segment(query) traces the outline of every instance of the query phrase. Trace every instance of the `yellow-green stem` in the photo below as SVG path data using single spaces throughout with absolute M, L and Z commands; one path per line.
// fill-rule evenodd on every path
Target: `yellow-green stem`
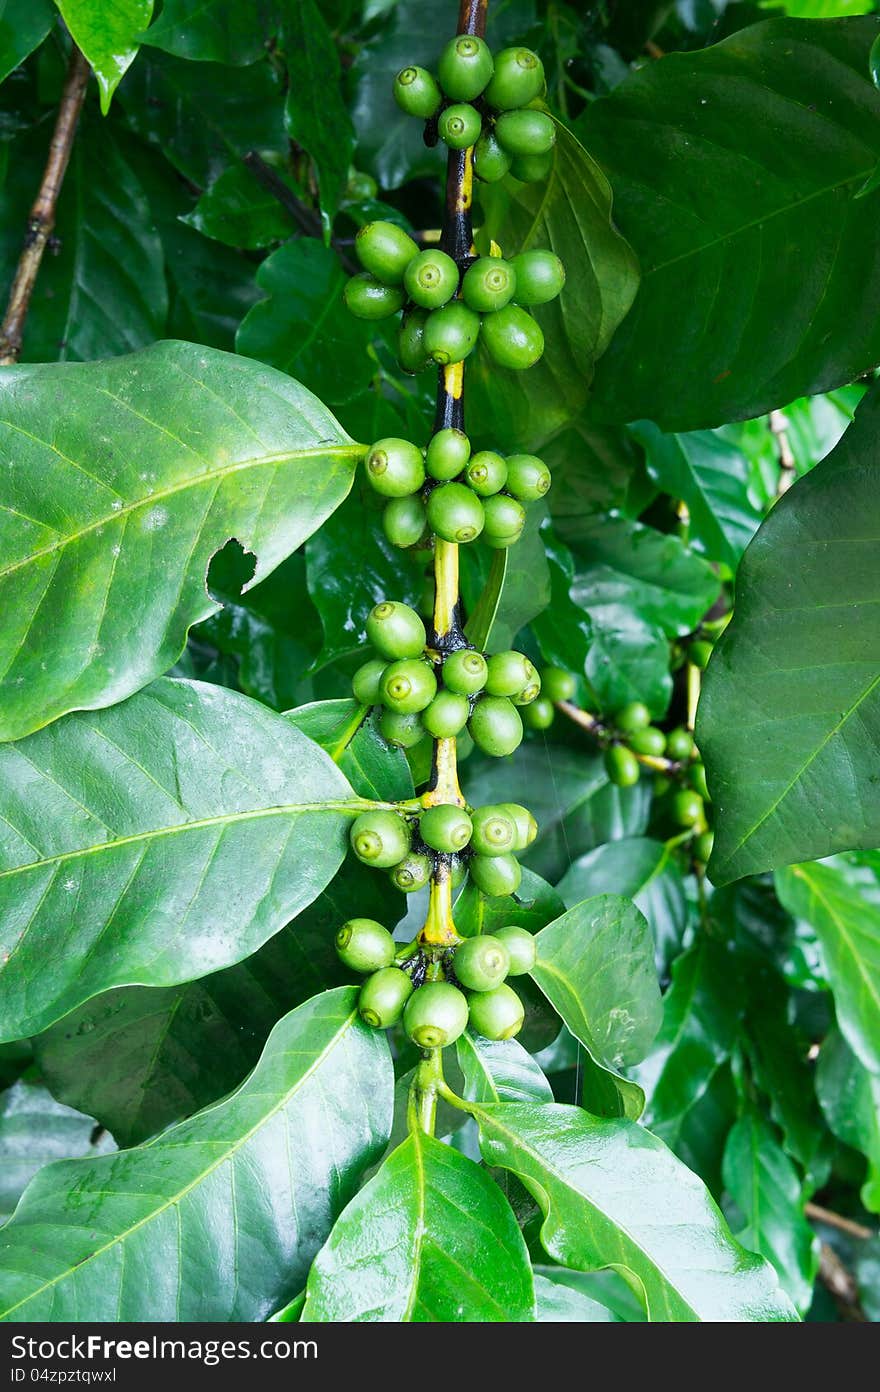
M 455 927 L 452 912 L 452 884 L 451 869 L 448 863 L 442 862 L 437 866 L 430 882 L 428 910 L 425 923 L 420 935 L 420 942 L 425 947 L 452 947 L 462 940 Z

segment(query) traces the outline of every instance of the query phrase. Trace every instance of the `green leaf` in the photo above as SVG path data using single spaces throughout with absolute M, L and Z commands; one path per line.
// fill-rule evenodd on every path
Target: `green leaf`
M 93 68 L 99 85 L 101 109 L 106 116 L 114 92 L 136 56 L 143 31 L 149 24 L 153 9 L 153 0 L 71 0 L 55 0 L 74 41 Z
M 300 1290 L 312 1259 L 351 1196 L 364 1169 L 381 1153 L 391 1124 L 392 1071 L 386 1038 L 356 1022 L 354 987 L 317 996 L 278 1023 L 252 1076 L 232 1097 L 164 1133 L 150 1145 L 93 1160 L 62 1162 L 44 1169 L 27 1189 L 13 1221 L 0 1231 L 0 1319 L 18 1322 L 43 1320 L 260 1322 Z
M 245 65 L 255 62 L 263 53 L 275 19 L 276 6 L 272 0 L 259 0 L 243 5 L 237 0 L 163 0 L 161 14 L 142 37 L 142 42 L 157 47 L 184 59 L 236 65 Z
M 315 702 L 286 713 L 288 719 L 329 754 L 361 797 L 398 802 L 414 797 L 414 788 L 408 763 L 402 750 L 388 746 L 379 733 L 373 719 L 368 716 L 367 710 L 352 699 L 338 699 L 330 701 Z
M 37 1033 L 92 996 L 119 984 L 168 985 L 205 975 L 246 957 L 317 897 L 345 857 L 350 813 L 362 806 L 333 762 L 289 722 L 234 692 L 196 682 L 162 678 L 145 691 L 106 711 L 76 714 L 26 740 L 0 747 L 0 837 L 0 1038 L 13 1039 Z
M 258 556 L 258 578 L 268 573 L 326 519 L 347 494 L 361 447 L 353 443 L 326 409 L 300 385 L 269 369 L 192 344 L 163 343 L 125 358 L 90 364 L 9 368 L 0 381 L 0 522 L 3 540 L 0 597 L 1 738 L 17 738 L 71 710 L 119 700 L 171 666 L 183 648 L 188 627 L 219 608 L 204 586 L 209 559 L 231 534 Z M 60 390 L 66 410 L 46 427 Z
M 541 532 L 546 509 L 533 503 L 527 509 L 524 530 L 516 546 L 500 550 L 470 546 L 462 548 L 460 585 L 465 611 L 469 615 L 465 634 L 475 646 L 491 653 L 508 650 L 514 646 L 517 634 L 546 608 L 551 599 L 551 585 L 545 545 Z
M 291 233 L 294 221 L 276 197 L 261 185 L 246 165 L 236 164 L 224 171 L 201 196 L 194 209 L 180 220 L 208 237 L 235 248 L 260 249 L 285 240 Z M 299 287 L 301 293 L 308 293 L 309 285 Z
M 290 137 L 310 155 L 316 168 L 322 219 L 327 239 L 347 180 L 355 138 L 354 129 L 343 98 L 340 65 L 335 43 L 315 0 L 299 0 L 296 4 L 285 6 L 283 36 L 288 75 L 288 86 L 284 112 L 286 129 Z
M 485 255 L 493 239 L 508 258 L 535 247 L 548 247 L 561 257 L 567 272 L 566 285 L 558 298 L 533 311 L 544 334 L 545 350 L 539 362 L 526 373 L 501 371 L 484 350 L 479 350 L 468 370 L 468 418 L 475 434 L 491 434 L 496 448 L 534 449 L 577 417 L 584 406 L 595 365 L 633 302 L 638 284 L 638 268 L 634 254 L 611 220 L 611 188 L 599 167 L 568 128 L 558 123 L 553 168 L 548 178 L 528 185 L 509 177 L 499 185 L 482 185 L 479 196 L 485 215 L 478 247 Z
M 800 1313 L 805 1313 L 811 1303 L 818 1264 L 818 1244 L 804 1215 L 802 1185 L 795 1167 L 779 1144 L 773 1128 L 756 1109 L 749 1107 L 730 1132 L 725 1150 L 723 1168 L 725 1186 L 741 1215 L 744 1224 L 735 1228 L 738 1240 L 747 1248 L 765 1257 L 776 1270 L 782 1288 Z
M 538 1322 L 618 1322 L 617 1317 L 604 1305 L 566 1284 L 540 1273 L 536 1269 L 534 1279 Z M 554 1268 L 545 1268 L 552 1273 Z
M 880 513 L 875 477 L 879 454 L 880 391 L 869 393 L 838 447 L 784 495 L 761 526 L 739 569 L 735 615 L 720 641 L 705 675 L 696 736 L 706 763 L 716 814 L 716 842 L 709 875 L 718 884 L 780 865 L 880 843 L 880 798 L 873 773 L 880 716 L 880 592 L 877 541 Z
M 310 1271 L 302 1322 L 522 1322 L 534 1319 L 534 1294 L 531 1268 L 522 1235 L 498 1186 L 473 1161 L 417 1130 L 391 1155 L 342 1215 Z
M 552 1089 L 541 1069 L 522 1045 L 515 1040 L 491 1041 L 467 1031 L 459 1037 L 456 1047 L 458 1060 L 465 1082 L 464 1097 L 477 1103 L 508 1101 L 544 1103 L 553 1101 Z
M 4 81 L 44 40 L 54 23 L 55 13 L 51 0 L 6 0 L 0 15 L 0 82 Z
M 595 1066 L 596 1076 L 591 1083 L 597 1101 L 614 1114 L 638 1118 L 644 1106 L 644 1094 L 638 1085 L 618 1076 L 617 1069 L 643 1059 L 659 1027 L 662 1014 L 659 989 L 653 959 L 653 942 L 648 925 L 641 913 L 621 897 L 608 894 L 589 899 L 571 909 L 537 934 L 538 959 L 531 975 L 574 1036 L 585 1046 Z
M 879 196 L 856 197 L 880 158 L 880 95 L 869 79 L 868 56 L 879 22 L 871 18 L 816 22 L 776 19 L 741 30 L 717 45 L 647 63 L 602 100 L 591 103 L 576 129 L 611 179 L 616 220 L 642 262 L 642 281 L 635 304 L 597 370 L 593 404 L 599 418 L 617 421 L 648 417 L 664 429 L 690 431 L 756 415 L 794 399 L 851 381 L 880 361 L 880 270 L 871 256 Z
M 403 896 L 394 893 L 383 877 L 349 858 L 328 887 L 288 925 L 243 962 L 193 982 L 170 988 L 126 987 L 105 993 L 86 1003 L 33 1041 L 40 1074 L 58 1099 L 97 1118 L 121 1145 L 135 1145 L 232 1091 L 255 1065 L 271 1029 L 291 1009 L 323 990 L 351 982 L 351 975 L 340 963 L 332 941 L 340 925 L 352 916 L 365 915 L 392 925 L 401 912 Z
M 645 1314 L 634 1293 L 622 1276 L 610 1268 L 588 1273 L 557 1266 L 534 1265 L 539 1321 L 546 1319 L 568 1320 L 581 1319 L 594 1321 L 645 1322 Z M 559 1310 L 559 1315 L 551 1316 L 550 1310 L 555 1307 Z M 575 1310 L 582 1307 L 585 1313 L 576 1316 Z M 552 1285 L 555 1289 L 555 1296 L 547 1289 Z
M 55 1100 L 44 1087 L 24 1082 L 18 1082 L 0 1096 L 0 1226 L 11 1215 L 26 1185 L 43 1166 L 54 1160 L 104 1154 L 116 1148 L 107 1134 L 92 1143 L 95 1124 L 92 1118 L 75 1111 Z
M 656 489 L 646 474 L 642 452 L 628 429 L 598 425 L 583 414 L 544 443 L 541 448 L 541 456 L 551 470 L 554 482 L 547 499 L 555 522 L 561 532 L 575 536 L 586 518 L 616 509 L 634 520 L 646 509 L 656 494 Z
M 466 638 L 477 648 L 485 652 L 499 610 L 509 564 L 510 547 L 493 551 L 490 559 L 480 567 L 484 572 L 484 579 L 475 601 L 466 605 L 469 615 L 466 626 Z
M 564 1265 L 588 1271 L 611 1265 L 623 1274 L 642 1297 L 649 1320 L 666 1322 L 721 1321 L 791 1321 L 797 1318 L 768 1263 L 746 1252 L 732 1237 L 718 1209 L 699 1179 L 687 1170 L 659 1140 L 630 1120 L 596 1118 L 573 1106 L 500 1103 L 474 1108 L 480 1128 L 482 1153 L 487 1163 L 514 1171 L 534 1195 L 545 1217 L 540 1238 L 549 1255 Z
M 788 867 L 776 873 L 776 890 L 785 908 L 810 923 L 819 937 L 842 1033 L 865 1067 L 880 1074 L 880 851 L 860 856 L 842 855 L 820 863 L 809 863 Z
M 868 1163 L 868 1173 L 861 1190 L 862 1203 L 871 1212 L 880 1213 L 880 1075 L 863 1067 L 838 1030 L 832 1030 L 821 1046 L 816 1082 L 820 1105 L 829 1125 L 836 1136 L 865 1156 Z

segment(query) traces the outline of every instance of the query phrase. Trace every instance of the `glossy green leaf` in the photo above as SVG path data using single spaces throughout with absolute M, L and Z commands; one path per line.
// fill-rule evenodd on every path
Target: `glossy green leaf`
M 719 44 L 645 64 L 606 98 L 589 105 L 577 131 L 608 174 L 615 197 L 615 218 L 643 263 L 638 299 L 596 372 L 594 405 L 599 417 L 616 421 L 648 417 L 667 430 L 693 430 L 759 414 L 796 398 L 848 382 L 880 361 L 880 273 L 871 253 L 879 196 L 855 197 L 880 158 L 880 96 L 870 80 L 867 57 L 879 23 L 871 18 L 816 22 L 776 19 L 738 31 Z
M 262 186 L 245 164 L 236 164 L 224 171 L 201 196 L 193 211 L 181 219 L 206 236 L 236 248 L 260 249 L 285 240 L 293 230 L 293 220 L 274 195 Z M 304 284 L 300 289 L 305 293 L 310 288 Z
M 150 1145 L 93 1160 L 63 1162 L 44 1169 L 27 1189 L 13 1221 L 0 1231 L 0 1319 L 8 1321 L 260 1321 L 287 1302 L 303 1286 L 308 1266 L 355 1189 L 363 1171 L 382 1150 L 391 1122 L 392 1069 L 385 1037 L 357 1022 L 353 987 L 315 997 L 276 1025 L 255 1072 L 232 1097 L 164 1133 Z
M 0 738 L 16 738 L 73 709 L 117 701 L 171 666 L 183 648 L 188 627 L 218 608 L 204 586 L 209 559 L 231 534 L 258 556 L 258 576 L 263 577 L 325 520 L 347 494 L 361 447 L 353 443 L 326 409 L 304 388 L 270 369 L 191 344 L 163 343 L 132 356 L 96 364 L 10 368 L 0 382 L 0 521 L 4 546 L 0 582 L 0 659 L 2 703 Z M 61 390 L 66 410 L 49 431 L 46 417 Z
M 544 1103 L 553 1101 L 552 1089 L 541 1069 L 524 1047 L 515 1040 L 491 1041 L 471 1032 L 466 1032 L 458 1038 L 456 1046 L 457 1056 L 464 1078 L 465 1098 L 479 1103 L 509 1101 Z
M 820 1105 L 831 1129 L 841 1140 L 864 1155 L 868 1163 L 868 1173 L 861 1190 L 862 1202 L 869 1211 L 880 1214 L 880 1075 L 863 1067 L 838 1030 L 832 1030 L 821 1046 L 816 1084 Z
M 510 547 L 493 551 L 485 572 L 485 577 L 475 602 L 467 606 L 469 615 L 466 627 L 466 638 L 477 648 L 485 652 L 500 606 L 509 564 Z
M 534 1265 L 539 1320 L 562 1319 L 616 1320 L 622 1322 L 645 1322 L 645 1314 L 634 1293 L 622 1276 L 612 1268 L 591 1272 L 584 1272 L 558 1266 Z M 583 1315 L 575 1316 L 575 1310 L 581 1303 L 585 1307 Z M 548 1312 L 555 1304 L 561 1312 L 555 1317 Z M 547 1289 L 552 1285 L 555 1289 L 555 1297 Z
M 532 502 L 527 508 L 525 528 L 516 546 L 499 550 L 471 546 L 462 548 L 460 555 L 460 589 L 467 617 L 466 636 L 477 647 L 487 652 L 506 651 L 516 646 L 516 637 L 551 601 L 551 584 L 545 545 L 541 529 L 545 514 L 544 508 Z
M 56 1101 L 44 1087 L 32 1083 L 18 1082 L 0 1096 L 0 1226 L 9 1218 L 27 1184 L 42 1167 L 54 1160 L 104 1154 L 115 1149 L 112 1138 L 105 1133 L 92 1141 L 95 1125 L 94 1120 Z
M 287 717 L 306 735 L 328 753 L 360 796 L 388 801 L 403 801 L 414 796 L 412 777 L 403 751 L 387 745 L 379 733 L 375 721 L 368 716 L 367 710 L 351 698 L 312 703 L 287 713 Z
M 311 156 L 316 170 L 322 219 L 327 237 L 347 181 L 355 137 L 354 130 L 342 93 L 340 64 L 334 40 L 319 6 L 312 0 L 299 0 L 284 8 L 283 41 L 287 66 L 288 85 L 284 111 L 286 128 L 291 139 Z
M 6 0 L 0 15 L 0 82 L 4 81 L 43 41 L 52 27 L 55 17 L 55 10 L 50 0 Z
M 2 824 L 0 835 L 0 1029 L 5 1040 L 37 1033 L 95 994 L 120 984 L 168 985 L 202 976 L 248 956 L 318 895 L 345 856 L 353 797 L 349 784 L 330 759 L 287 720 L 230 691 L 196 682 L 162 679 L 129 700 L 102 712 L 76 714 L 25 740 L 0 747 Z
M 537 1307 L 537 1322 L 564 1322 L 617 1322 L 616 1316 L 605 1306 L 565 1284 L 555 1281 L 536 1271 L 534 1278 Z
M 642 1296 L 649 1320 L 666 1322 L 789 1321 L 797 1318 L 769 1265 L 737 1244 L 703 1184 L 676 1159 L 662 1142 L 631 1120 L 595 1118 L 575 1107 L 502 1103 L 477 1107 L 483 1155 L 488 1163 L 515 1171 L 534 1195 L 545 1215 L 540 1238 L 549 1255 L 562 1264 L 586 1271 L 611 1266 L 624 1274 Z
M 238 0 L 163 0 L 161 14 L 142 38 L 143 42 L 191 61 L 206 61 L 232 65 L 245 65 L 256 61 L 264 51 L 275 17 L 276 7 L 272 0 L 253 0 L 243 6 Z
M 560 531 L 575 536 L 585 519 L 615 509 L 634 519 L 642 513 L 656 494 L 656 488 L 645 471 L 643 453 L 629 430 L 622 427 L 603 426 L 591 421 L 586 412 L 541 445 L 541 456 L 551 470 L 553 483 L 547 498 L 552 515 Z
M 152 15 L 154 0 L 83 0 L 55 0 L 74 41 L 83 53 L 93 69 L 99 85 L 102 112 L 106 115 L 114 92 L 137 54 L 139 43 Z
M 880 393 L 872 391 L 860 406 L 854 423 L 832 454 L 784 494 L 759 530 L 739 569 L 735 615 L 720 641 L 705 676 L 697 729 L 716 812 L 716 843 L 709 873 L 715 884 L 788 863 L 814 859 L 839 850 L 880 845 L 880 797 L 873 773 L 880 718 L 880 549 L 877 541 L 880 513 L 876 486 Z
M 534 1295 L 531 1269 L 522 1235 L 498 1186 L 473 1161 L 417 1130 L 395 1151 L 342 1215 L 310 1271 L 302 1322 L 520 1322 L 534 1319 Z

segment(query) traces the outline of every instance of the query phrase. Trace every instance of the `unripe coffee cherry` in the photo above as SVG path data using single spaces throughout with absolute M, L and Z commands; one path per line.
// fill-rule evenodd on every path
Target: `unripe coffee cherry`
M 430 879 L 433 868 L 433 863 L 430 857 L 424 854 L 411 851 L 400 863 L 391 870 L 390 878 L 395 887 L 405 893 L 411 893 L 417 891 L 427 885 Z
M 539 325 L 525 310 L 513 303 L 488 316 L 482 322 L 483 340 L 491 358 L 501 366 L 516 370 L 524 370 L 539 360 L 544 350 L 544 337 Z M 426 337 L 430 329 L 430 322 L 426 330 Z
M 482 128 L 482 119 L 479 112 L 471 105 L 464 103 L 448 106 L 441 114 L 438 121 L 438 132 L 440 137 L 449 148 L 458 150 L 465 149 L 475 144 L 480 136 Z
M 370 976 L 361 988 L 358 1001 L 358 1012 L 364 1023 L 374 1028 L 390 1028 L 397 1024 L 401 1018 L 407 1001 L 413 991 L 413 984 L 409 976 L 398 967 L 388 966 Z
M 419 308 L 412 308 L 402 320 L 398 336 L 398 359 L 403 370 L 410 374 L 416 374 L 426 369 L 430 362 L 424 342 L 424 332 L 429 312 Z
M 561 701 L 570 701 L 576 692 L 576 677 L 571 673 L 556 666 L 547 666 L 541 671 L 542 683 L 542 693 L 546 698 L 555 703 Z
M 385 285 L 366 271 L 351 277 L 344 286 L 343 297 L 347 308 L 357 317 L 369 320 L 378 320 L 395 314 L 402 308 L 405 301 L 405 293 L 401 287 Z
M 507 947 L 510 961 L 508 976 L 522 975 L 531 971 L 537 959 L 537 945 L 534 937 L 525 929 L 517 925 L 510 925 L 498 929 L 494 935 Z
M 516 273 L 516 303 L 527 306 L 541 305 L 558 297 L 565 283 L 565 270 L 562 261 L 554 253 L 544 249 L 536 249 L 523 252 L 514 258 L 512 263 Z
M 545 81 L 543 65 L 537 54 L 523 47 L 500 50 L 494 57 L 494 73 L 484 93 L 486 102 L 496 110 L 509 110 L 525 106 L 541 94 Z
M 484 992 L 492 990 L 503 982 L 508 973 L 510 958 L 506 946 L 495 937 L 487 934 L 466 939 L 456 949 L 453 963 L 456 976 L 461 984 L 470 991 Z
M 450 804 L 443 804 L 425 810 L 420 817 L 419 832 L 426 845 L 439 852 L 454 853 L 461 851 L 471 841 L 472 825 L 471 818 L 465 810 Z
M 410 849 L 410 836 L 409 829 L 404 819 L 394 812 L 377 810 L 363 813 L 353 823 L 350 833 L 351 845 L 357 857 L 365 863 L 375 867 L 388 869 L 400 862 Z
M 713 646 L 710 642 L 703 640 L 696 640 L 689 645 L 688 652 L 688 660 L 700 669 L 705 669 L 712 654 Z
M 380 703 L 380 684 L 387 665 L 382 659 L 371 659 L 358 668 L 352 679 L 352 692 L 354 697 L 361 705 L 370 706 Z
M 383 496 L 395 498 L 407 497 L 421 488 L 425 480 L 425 470 L 421 451 L 413 444 L 405 439 L 394 437 L 386 437 L 373 444 L 365 459 L 365 472 L 372 487 Z
M 506 112 L 499 116 L 495 125 L 495 135 L 502 147 L 513 157 L 547 154 L 556 141 L 556 127 L 550 116 L 538 110 L 526 109 Z
M 554 164 L 554 155 L 552 150 L 544 154 L 522 155 L 517 156 L 511 160 L 510 173 L 517 179 L 525 183 L 537 183 L 545 181 L 553 170 Z
M 437 682 L 431 664 L 416 657 L 394 661 L 387 666 L 380 685 L 380 699 L 387 708 L 405 714 L 420 713 L 430 704 L 437 692 Z
M 465 472 L 465 478 L 470 488 L 481 497 L 488 497 L 500 491 L 505 485 L 507 477 L 507 465 L 502 456 L 494 451 L 486 450 L 473 455 Z
M 444 428 L 436 433 L 429 442 L 426 453 L 426 468 L 429 475 L 438 481 L 448 481 L 457 477 L 467 464 L 471 454 L 471 446 L 468 438 L 464 432 L 455 428 Z
M 413 258 L 418 255 L 418 247 L 414 240 L 400 227 L 388 221 L 375 221 L 360 227 L 355 240 L 355 251 L 364 269 L 386 285 L 399 285 L 403 282 L 405 270 Z
M 369 174 L 351 167 L 349 173 L 346 189 L 346 199 L 355 202 L 360 202 L 377 199 L 378 187 L 376 180 Z
M 709 830 L 702 833 L 696 837 L 693 843 L 693 851 L 694 859 L 703 865 L 707 864 L 712 852 L 714 841 L 714 836 L 713 831 Z
M 456 300 L 431 313 L 425 328 L 424 337 L 425 346 L 432 361 L 441 367 L 464 360 L 473 350 L 479 337 L 481 324 L 480 317 L 461 301 Z M 507 313 L 509 309 L 514 307 L 508 306 L 501 314 Z M 499 317 L 495 314 L 490 319 Z
M 430 119 L 438 110 L 442 101 L 440 89 L 432 74 L 423 68 L 413 65 L 405 68 L 398 73 L 393 86 L 393 94 L 398 105 L 406 114 L 425 120 Z
M 489 656 L 486 689 L 490 696 L 515 696 L 532 681 L 537 672 L 530 660 L 523 654 L 514 650 L 508 650 Z
M 365 973 L 375 972 L 390 965 L 394 959 L 396 948 L 392 935 L 386 928 L 375 920 L 367 918 L 355 918 L 347 921 L 337 932 L 334 942 L 340 960 L 352 970 Z
M 428 982 L 412 994 L 407 1003 L 403 1016 L 404 1028 L 409 1038 L 421 1049 L 441 1048 L 453 1043 L 463 1032 L 468 1022 L 468 1002 L 463 993 L 449 983 L 439 982 Z
M 482 532 L 484 524 L 484 514 L 483 505 L 470 489 L 461 483 L 444 483 L 432 491 L 428 498 L 427 513 L 430 528 L 439 537 L 452 543 L 465 544 L 471 542 Z
M 519 804 L 507 803 L 499 805 L 499 809 L 512 818 L 516 827 L 516 841 L 513 849 L 517 852 L 525 850 L 536 839 L 538 827 L 534 816 L 529 809 Z
M 471 839 L 471 847 L 477 854 L 493 856 L 514 852 L 517 848 L 517 829 L 515 821 L 501 805 L 487 805 L 474 810 L 471 818 L 473 827 Z
M 520 502 L 503 494 L 497 494 L 484 500 L 484 523 L 485 539 L 491 546 L 504 547 L 514 544 L 522 533 L 525 521 L 525 510 Z
M 693 788 L 702 799 L 709 800 L 709 795 L 706 777 L 705 767 L 700 760 L 692 764 L 688 772 L 688 780 Z
M 462 293 L 465 303 L 477 313 L 490 313 L 503 308 L 513 297 L 516 290 L 516 276 L 510 263 L 498 257 L 481 257 L 467 269 L 462 282 Z
M 667 734 L 666 741 L 666 756 L 675 762 L 683 762 L 688 760 L 692 757 L 695 747 L 693 737 L 687 730 L 682 727 L 678 727 Z
M 423 538 L 427 525 L 426 507 L 419 496 L 413 495 L 407 497 L 393 498 L 387 504 L 383 512 L 382 523 L 384 534 L 391 544 L 400 548 L 408 548 L 414 546 Z
M 463 648 L 446 656 L 443 664 L 442 673 L 444 684 L 449 690 L 466 696 L 475 694 L 484 689 L 488 673 L 488 668 L 485 658 L 479 653 L 471 649 Z
M 499 143 L 492 131 L 486 130 L 480 137 L 474 149 L 473 160 L 473 169 L 477 177 L 488 183 L 497 182 L 505 176 L 511 167 L 511 158 Z
M 382 601 L 373 608 L 366 621 L 366 633 L 369 641 L 381 655 L 389 659 L 416 657 L 424 650 L 426 642 L 426 630 L 423 622 L 417 613 L 407 605 L 396 601 Z
M 494 65 L 491 51 L 485 41 L 475 36 L 459 34 L 445 45 L 438 62 L 438 75 L 441 87 L 449 99 L 455 102 L 469 102 L 481 94 L 493 75 Z
M 429 734 L 438 739 L 456 737 L 465 726 L 469 717 L 469 704 L 466 697 L 448 690 L 441 690 L 422 714 L 423 723 Z
M 650 712 L 644 703 L 636 701 L 629 703 L 616 712 L 614 723 L 617 729 L 628 734 L 645 728 L 650 725 Z
M 429 249 L 415 255 L 405 270 L 404 281 L 406 292 L 415 304 L 427 309 L 436 309 L 446 304 L 458 290 L 459 272 L 455 261 L 444 252 L 437 249 Z
M 426 730 L 418 713 L 405 714 L 385 709 L 379 719 L 379 729 L 382 736 L 388 743 L 404 749 L 412 748 L 426 736 Z
M 604 755 L 604 765 L 610 781 L 618 787 L 632 787 L 638 782 L 640 775 L 640 770 L 638 762 L 635 756 L 627 746 L 620 744 L 613 744 L 606 749 Z
M 673 818 L 677 824 L 683 827 L 690 827 L 697 826 L 704 818 L 704 807 L 702 798 L 694 791 L 687 789 L 682 789 L 673 796 L 671 810 Z
M 521 718 L 517 709 L 507 698 L 484 696 L 477 701 L 468 724 L 468 729 L 475 743 L 480 750 L 490 756 L 501 757 L 512 754 L 522 741 L 523 730 Z
M 544 731 L 552 725 L 555 718 L 555 708 L 552 702 L 545 697 L 538 695 L 523 711 L 523 722 L 527 728 L 537 731 Z
M 527 685 L 517 695 L 512 698 L 515 705 L 522 707 L 530 705 L 540 696 L 541 688 L 540 676 L 535 672 L 533 677 Z
M 548 492 L 551 484 L 551 474 L 545 463 L 534 455 L 518 454 L 507 457 L 507 477 L 506 488 L 516 499 L 525 502 L 538 500 Z
M 490 991 L 472 993 L 468 999 L 470 1025 L 476 1032 L 491 1040 L 501 1040 L 513 1038 L 522 1028 L 525 1013 L 523 1004 L 516 992 L 509 985 L 503 984 Z
M 487 896 L 494 897 L 515 894 L 521 882 L 522 872 L 520 865 L 513 854 L 506 854 L 489 857 L 478 855 L 473 856 L 469 863 L 469 873 L 476 886 Z
M 635 753 L 659 757 L 663 755 L 666 747 L 666 735 L 656 727 L 650 725 L 642 729 L 634 731 L 628 737 L 629 746 Z

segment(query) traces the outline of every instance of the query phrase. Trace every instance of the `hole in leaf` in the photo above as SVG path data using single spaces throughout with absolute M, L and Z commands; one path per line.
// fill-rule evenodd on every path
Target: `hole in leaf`
M 257 556 L 244 547 L 237 538 L 232 537 L 210 558 L 206 578 L 206 587 L 211 598 L 223 605 L 239 599 L 246 585 L 253 579 L 257 564 Z

